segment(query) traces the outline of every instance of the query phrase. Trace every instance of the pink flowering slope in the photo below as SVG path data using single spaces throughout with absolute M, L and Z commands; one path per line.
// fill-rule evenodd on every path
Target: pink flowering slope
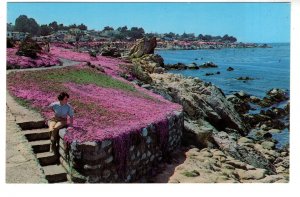
M 22 56 L 16 55 L 16 53 L 18 49 L 16 48 L 8 48 L 7 51 L 7 68 L 18 68 L 22 69 L 27 68 L 49 67 L 49 66 L 60 65 L 60 63 L 59 58 L 53 55 L 45 53 L 40 53 L 36 59 L 33 59 L 29 57 Z
M 77 72 L 88 73 L 95 73 L 97 70 L 87 67 L 78 67 L 70 68 L 53 69 L 45 71 L 18 72 L 9 74 L 7 79 L 9 92 L 16 97 L 27 100 L 31 103 L 32 107 L 39 108 L 42 114 L 47 118 L 52 117 L 52 112 L 46 111 L 41 108 L 56 100 L 57 94 L 62 91 L 67 91 L 70 95 L 70 104 L 75 108 L 75 114 L 74 129 L 66 134 L 65 140 L 69 142 L 76 141 L 82 142 L 89 141 L 99 141 L 113 138 L 121 140 L 126 138 L 132 131 L 136 131 L 152 123 L 157 123 L 162 121 L 170 114 L 176 110 L 181 110 L 181 106 L 168 101 L 159 96 L 137 87 L 112 78 L 99 73 L 99 77 L 105 77 L 106 84 L 100 85 L 93 79 L 88 83 L 82 79 L 82 80 L 70 75 Z
M 68 49 L 52 46 L 49 52 L 55 56 L 66 59 L 81 62 L 89 62 L 97 67 L 102 67 L 104 70 L 106 74 L 113 76 L 118 76 L 118 74 L 122 71 L 118 65 L 122 64 L 126 64 L 125 62 L 121 60 L 116 58 L 106 57 L 99 55 L 96 57 L 91 57 L 88 53 L 84 52 L 76 52 L 69 49 Z

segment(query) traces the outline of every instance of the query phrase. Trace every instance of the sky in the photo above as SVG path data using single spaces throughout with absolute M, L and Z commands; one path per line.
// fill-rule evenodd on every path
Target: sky
M 7 22 L 14 24 L 17 17 L 21 15 L 26 15 L 30 18 L 34 18 L 38 24 L 48 24 L 54 21 L 66 25 L 83 23 L 88 26 L 88 29 L 101 30 L 106 26 L 110 26 L 116 28 L 127 25 L 128 28 L 135 27 L 143 27 L 146 33 L 165 33 L 172 32 L 180 34 L 184 33 L 193 33 L 197 36 L 201 34 L 205 35 L 222 36 L 226 34 L 236 37 L 238 41 L 247 42 L 267 43 L 274 42 L 290 42 L 290 3 L 223 3 L 181 3 L 177 2 L 171 3 L 95 3 L 61 3 L 57 2 L 39 3 L 35 2 L 19 3 L 14 2 L 12 3 L 7 3 Z

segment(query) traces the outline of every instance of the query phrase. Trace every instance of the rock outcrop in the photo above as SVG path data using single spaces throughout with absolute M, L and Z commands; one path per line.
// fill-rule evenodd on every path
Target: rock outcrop
M 150 39 L 143 38 L 138 40 L 136 44 L 130 49 L 129 56 L 132 58 L 139 58 L 146 54 L 154 54 L 155 46 L 156 48 L 157 44 L 156 37 L 154 37 Z
M 210 149 L 206 148 L 202 149 L 192 148 L 183 153 L 186 158 L 184 162 L 176 167 L 173 174 L 168 178 L 167 182 L 172 183 L 287 183 L 288 180 L 284 173 L 280 173 L 275 175 L 268 174 L 267 170 L 262 168 L 256 167 L 234 158 L 223 151 L 218 149 Z M 162 180 L 163 173 L 162 173 L 156 177 L 155 177 L 154 181 Z M 283 169 L 284 162 L 280 160 L 280 167 L 277 168 L 277 171 L 282 168 Z
M 208 83 L 204 82 L 197 78 L 191 78 L 193 77 L 186 78 L 180 75 L 170 74 L 150 74 L 151 77 L 154 83 L 153 88 L 158 93 L 164 92 L 163 96 L 167 99 L 171 99 L 171 101 L 181 104 L 184 107 L 185 117 L 191 120 L 201 120 L 207 122 L 211 125 L 217 130 L 223 130 L 226 128 L 230 128 L 239 131 L 242 135 L 246 135 L 248 132 L 247 127 L 242 121 L 239 115 L 234 108 L 233 104 L 226 100 L 225 96 L 222 91 L 215 86 Z
M 139 46 L 140 50 L 132 50 L 143 56 L 136 55 L 137 58 L 132 58 L 132 62 L 137 65 L 152 79 L 151 84 L 141 85 L 156 93 L 161 95 L 168 100 L 181 104 L 184 111 L 184 129 L 182 142 L 184 146 L 192 146 L 200 148 L 189 157 L 189 152 L 193 150 L 186 150 L 187 157 L 184 163 L 176 168 L 174 175 L 170 178 L 169 182 L 287 182 L 289 178 L 289 151 L 280 151 L 275 148 L 276 142 L 272 140 L 272 132 L 276 132 L 276 129 L 282 129 L 284 125 L 277 119 L 289 113 L 289 103 L 284 109 L 274 108 L 262 112 L 258 114 L 246 114 L 255 107 L 255 104 L 265 106 L 287 100 L 286 92 L 276 89 L 270 90 L 265 98 L 261 100 L 242 91 L 226 97 L 220 89 L 210 83 L 204 82 L 198 78 L 186 77 L 180 75 L 165 73 L 163 67 L 167 70 L 172 69 L 176 69 L 181 70 L 191 68 L 196 69 L 218 67 L 214 63 L 209 62 L 199 66 L 195 64 L 187 65 L 180 63 L 172 65 L 164 65 L 162 61 L 153 54 L 148 55 L 141 52 L 143 47 Z M 246 138 L 250 131 L 250 128 L 261 128 L 263 132 L 260 139 L 251 138 Z M 198 158 L 200 162 L 195 166 L 194 164 Z M 157 70 L 158 68 L 162 68 L 158 74 Z M 130 57 L 135 57 L 132 52 Z M 227 71 L 232 71 L 231 66 Z
M 265 107 L 269 107 L 275 104 L 289 99 L 288 94 L 285 90 L 279 89 L 277 89 L 273 88 L 267 92 L 267 96 L 263 98 L 263 99 L 259 104 L 260 106 Z

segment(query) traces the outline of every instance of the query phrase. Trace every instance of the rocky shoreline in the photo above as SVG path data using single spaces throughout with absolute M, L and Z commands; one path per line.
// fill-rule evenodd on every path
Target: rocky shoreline
M 280 148 L 276 148 L 276 140 L 272 139 L 272 134 L 280 132 L 284 129 L 289 129 L 289 95 L 283 90 L 274 88 L 267 92 L 266 96 L 262 99 L 249 95 L 242 91 L 232 95 L 225 96 L 222 90 L 210 83 L 204 82 L 198 78 L 188 77 L 184 77 L 180 75 L 165 73 L 166 67 L 161 56 L 152 54 L 156 45 L 156 40 L 148 40 L 142 39 L 131 50 L 127 59 L 131 61 L 139 70 L 138 74 L 133 82 L 156 93 L 173 102 L 181 104 L 184 110 L 184 126 L 182 147 L 179 151 L 181 155 L 185 157 L 185 161 L 176 167 L 166 182 L 260 182 L 264 183 L 281 182 L 289 182 L 289 145 Z M 176 156 L 170 156 L 169 164 L 164 165 L 161 170 L 165 169 L 175 160 L 176 162 Z M 256 107 L 261 107 L 260 113 L 248 113 Z M 151 178 L 152 181 L 159 182 L 159 175 Z M 287 102 L 282 108 L 276 105 L 281 102 Z
M 194 50 L 209 49 L 213 49 L 232 48 L 271 48 L 271 46 L 266 44 L 247 43 L 237 42 L 214 42 L 196 41 L 158 41 L 156 50 Z

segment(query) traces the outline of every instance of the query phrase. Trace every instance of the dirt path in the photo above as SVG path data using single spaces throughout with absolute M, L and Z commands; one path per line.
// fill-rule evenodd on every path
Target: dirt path
M 21 69 L 11 69 L 6 71 L 7 73 L 7 74 L 13 71 L 19 72 L 23 71 L 27 71 L 42 70 L 46 70 L 56 68 L 62 68 L 76 65 L 80 63 L 82 62 L 79 62 L 66 59 L 60 58 L 60 62 L 61 61 L 63 65 L 59 66 L 60 65 L 48 67 L 31 68 Z
M 32 151 L 32 149 L 24 135 L 20 132 L 22 132 L 20 128 L 17 124 L 18 122 L 37 121 L 43 120 L 42 116 L 38 113 L 27 109 L 19 105 L 12 97 L 7 91 L 6 93 L 6 183 L 48 183 L 45 177 L 41 167 L 37 159 Z M 64 65 L 43 68 L 21 69 L 11 70 L 7 70 L 7 74 L 12 71 L 37 70 L 42 70 L 56 68 L 61 68 L 78 64 L 79 62 L 70 61 L 70 60 L 61 59 Z

